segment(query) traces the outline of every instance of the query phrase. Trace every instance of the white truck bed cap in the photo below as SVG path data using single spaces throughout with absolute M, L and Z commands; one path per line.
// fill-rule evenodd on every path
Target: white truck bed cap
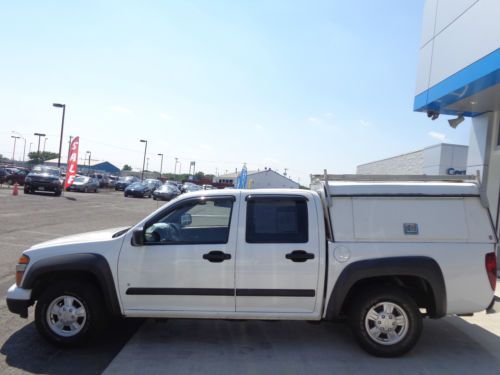
M 374 181 L 370 182 L 366 181 L 359 182 L 353 181 L 328 181 L 327 189 L 331 196 L 351 196 L 355 195 L 372 196 L 394 195 L 405 196 L 423 195 L 428 196 L 479 196 L 479 189 L 477 184 L 473 182 L 463 182 L 459 183 L 453 182 L 404 182 Z

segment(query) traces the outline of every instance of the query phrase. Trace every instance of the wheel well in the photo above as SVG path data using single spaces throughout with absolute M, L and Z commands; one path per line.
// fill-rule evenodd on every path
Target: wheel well
M 418 307 L 426 310 L 426 315 L 433 317 L 436 312 L 435 300 L 433 291 L 429 283 L 423 278 L 416 276 L 397 275 L 395 276 L 384 276 L 367 278 L 358 281 L 351 287 L 344 300 L 341 310 L 341 315 L 345 316 L 349 308 L 351 303 L 356 295 L 369 288 L 384 286 L 395 286 L 400 288 L 407 293 L 414 300 Z
M 46 273 L 38 277 L 34 284 L 32 294 L 32 299 L 33 301 L 37 300 L 46 288 L 51 284 L 55 283 L 69 280 L 73 280 L 85 282 L 89 283 L 95 286 L 100 292 L 101 299 L 103 296 L 101 286 L 96 276 L 89 272 L 83 271 L 57 271 L 55 272 Z

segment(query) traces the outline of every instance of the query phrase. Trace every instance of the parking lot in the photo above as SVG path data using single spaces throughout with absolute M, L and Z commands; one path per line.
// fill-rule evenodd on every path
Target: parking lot
M 163 321 L 131 319 L 111 322 L 101 337 L 84 348 L 65 350 L 52 347 L 39 337 L 34 327 L 32 314 L 26 321 L 8 312 L 4 297 L 0 302 L 0 356 L 0 374 L 34 373 L 61 374 L 99 374 L 171 373 L 178 374 L 302 374 L 306 373 L 323 374 L 389 374 L 500 374 L 500 313 L 487 315 L 482 313 L 470 318 L 450 317 L 439 321 L 426 320 L 422 337 L 415 350 L 402 358 L 392 359 L 373 358 L 359 349 L 346 326 L 336 323 L 311 324 L 306 322 L 260 321 L 167 320 Z M 133 224 L 163 203 L 147 199 L 124 198 L 122 192 L 102 190 L 98 193 L 66 193 L 61 197 L 43 194 L 12 196 L 10 188 L 0 188 L 0 233 L 1 237 L 0 288 L 5 292 L 14 281 L 14 266 L 21 252 L 33 244 L 69 234 Z

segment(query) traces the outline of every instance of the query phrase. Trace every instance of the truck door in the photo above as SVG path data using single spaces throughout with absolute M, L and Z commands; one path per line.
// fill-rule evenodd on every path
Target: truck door
M 299 195 L 257 194 L 242 195 L 239 223 L 240 223 L 236 261 L 236 312 L 277 312 L 306 313 L 314 311 L 317 295 L 319 268 L 319 236 L 316 207 L 306 196 Z
M 130 232 L 124 240 L 118 264 L 118 275 L 120 295 L 125 310 L 128 316 L 140 311 L 180 311 L 235 312 L 234 276 L 237 212 L 238 201 L 234 195 L 188 198 L 180 201 L 161 212 L 144 224 L 144 244 L 141 246 L 133 245 Z

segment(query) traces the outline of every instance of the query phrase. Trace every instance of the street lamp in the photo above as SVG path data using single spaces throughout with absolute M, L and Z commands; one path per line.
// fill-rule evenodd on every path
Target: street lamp
M 26 138 L 21 135 L 22 134 L 16 131 L 11 131 L 15 134 L 19 135 L 20 138 L 23 139 L 24 143 L 23 150 L 23 160 L 22 158 L 23 163 L 25 162 L 26 146 Z
M 178 158 L 177 157 L 173 158 L 175 159 L 174 172 L 174 178 L 176 181 L 176 171 L 178 160 Z
M 43 151 L 44 154 L 46 147 L 46 142 L 48 138 L 46 137 L 44 140 Z
M 53 103 L 53 106 L 59 108 L 63 108 L 62 119 L 61 129 L 60 138 L 59 152 L 58 161 L 58 169 L 60 166 L 61 154 L 62 146 L 63 132 L 64 128 L 65 110 L 66 105 L 65 104 Z
M 145 148 L 144 153 L 143 164 L 141 176 L 141 180 L 143 180 L 144 174 L 144 170 L 146 157 L 147 147 L 147 140 L 140 140 L 140 142 L 145 143 Z
M 91 151 L 86 151 L 86 154 L 89 154 L 88 163 L 88 171 L 90 175 L 90 171 L 91 157 Z
M 163 154 L 161 153 L 159 153 L 158 156 L 161 156 L 161 160 L 160 171 L 160 180 L 161 178 L 162 172 L 163 158 Z
M 18 136 L 12 136 L 10 137 L 14 139 L 14 143 L 13 150 L 12 159 L 13 163 L 14 163 L 16 143 L 17 139 L 21 138 Z
M 35 136 L 38 136 L 39 140 L 38 138 L 38 147 L 37 151 L 38 159 L 39 159 L 38 161 L 40 162 L 40 143 L 41 137 L 45 137 L 46 135 L 47 134 L 39 133 L 34 133 Z

